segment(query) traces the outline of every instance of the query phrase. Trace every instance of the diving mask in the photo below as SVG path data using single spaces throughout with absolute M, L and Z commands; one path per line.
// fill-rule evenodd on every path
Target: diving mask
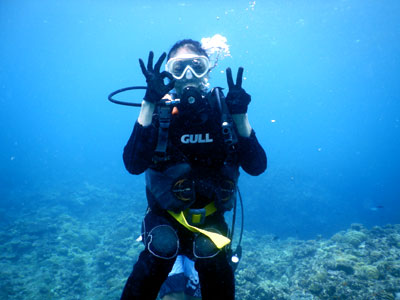
M 188 71 L 190 71 L 187 77 L 193 75 L 198 78 L 200 78 L 206 75 L 210 68 L 210 64 L 209 59 L 205 56 L 200 56 L 193 54 L 188 54 L 172 58 L 167 61 L 166 66 L 166 71 L 172 74 L 174 78 L 179 80 L 183 78 Z

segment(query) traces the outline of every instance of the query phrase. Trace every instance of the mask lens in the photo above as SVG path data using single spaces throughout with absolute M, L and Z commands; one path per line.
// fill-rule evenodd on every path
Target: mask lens
M 172 69 L 171 71 L 172 75 L 179 76 L 181 76 L 185 69 L 187 64 L 186 65 L 185 61 L 177 61 L 172 65 Z
M 194 72 L 198 74 L 196 75 L 200 75 L 202 74 L 206 71 L 208 66 L 206 64 L 204 59 L 198 58 L 196 58 L 192 60 L 191 66 Z
M 209 60 L 205 57 L 194 57 L 190 58 L 181 58 L 171 59 L 167 64 L 167 69 L 175 78 L 180 79 L 183 77 L 187 69 L 191 69 L 195 76 L 199 78 L 205 75 L 209 68 Z

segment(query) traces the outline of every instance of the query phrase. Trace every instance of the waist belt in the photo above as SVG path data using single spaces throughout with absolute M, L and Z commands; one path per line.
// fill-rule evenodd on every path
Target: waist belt
M 202 229 L 197 227 L 193 226 L 193 224 L 202 224 L 206 216 L 213 214 L 217 210 L 215 206 L 214 201 L 201 209 L 190 209 L 176 213 L 169 210 L 168 213 L 178 221 L 182 225 L 189 230 L 193 232 L 197 232 L 206 235 L 215 244 L 218 249 L 222 248 L 231 242 L 230 239 L 220 234 Z M 189 223 L 186 219 L 185 215 L 189 217 Z

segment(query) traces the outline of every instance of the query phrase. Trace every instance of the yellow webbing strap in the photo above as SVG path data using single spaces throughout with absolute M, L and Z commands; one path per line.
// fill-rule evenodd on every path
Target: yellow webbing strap
M 212 202 L 210 203 L 204 207 L 204 208 L 206 212 L 206 214 L 204 215 L 208 216 L 212 214 L 217 211 L 217 207 L 216 209 L 215 204 L 216 203 Z
M 184 212 L 176 213 L 172 211 L 168 211 L 170 215 L 174 217 L 179 223 L 189 230 L 193 232 L 198 232 L 203 234 L 210 238 L 219 250 L 220 249 L 229 244 L 231 241 L 230 239 L 220 234 L 202 229 L 191 225 L 188 223 L 185 217 Z M 212 207 L 210 206 L 208 211 L 212 211 L 212 209 L 215 209 L 212 213 L 216 210 L 213 202 Z M 206 213 L 206 215 L 210 215 L 211 213 Z M 208 204 L 206 207 L 207 212 L 207 208 Z

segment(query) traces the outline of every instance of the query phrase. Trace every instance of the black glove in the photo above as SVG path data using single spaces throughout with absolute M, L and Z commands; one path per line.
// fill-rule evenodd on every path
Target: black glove
M 165 51 L 159 58 L 153 69 L 153 59 L 154 55 L 152 51 L 150 51 L 148 59 L 147 70 L 142 59 L 139 59 L 139 63 L 143 73 L 146 78 L 147 86 L 146 92 L 144 98 L 147 101 L 153 103 L 158 103 L 162 98 L 166 94 L 174 87 L 175 81 L 171 74 L 166 71 L 160 72 L 160 67 L 166 56 Z M 167 76 L 171 81 L 166 85 L 164 84 L 164 80 Z
M 243 69 L 244 68 L 240 67 L 237 74 L 236 84 L 234 84 L 231 69 L 229 68 L 226 69 L 227 79 L 229 91 L 226 98 L 226 103 L 231 114 L 243 114 L 247 112 L 248 105 L 251 100 L 251 96 L 245 92 L 245 91 L 242 87 L 242 81 Z

